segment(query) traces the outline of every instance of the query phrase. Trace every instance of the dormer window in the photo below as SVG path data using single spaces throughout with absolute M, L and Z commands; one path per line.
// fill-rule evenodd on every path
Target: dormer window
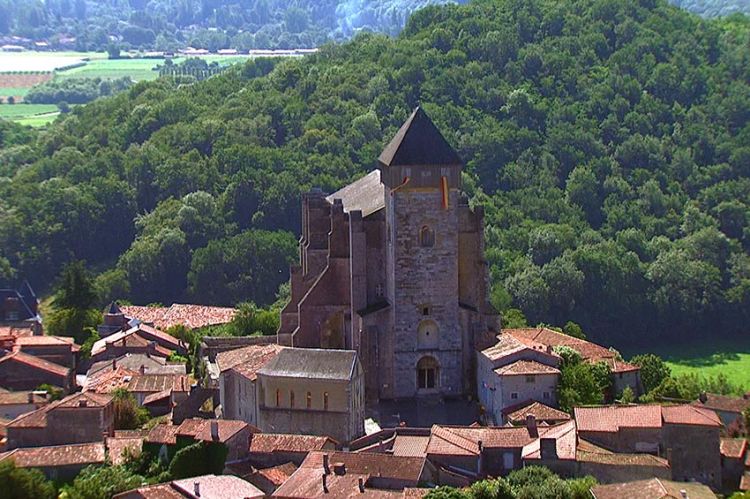
M 435 235 L 433 230 L 429 226 L 425 225 L 420 229 L 419 238 L 420 246 L 425 247 L 433 247 L 435 242 Z

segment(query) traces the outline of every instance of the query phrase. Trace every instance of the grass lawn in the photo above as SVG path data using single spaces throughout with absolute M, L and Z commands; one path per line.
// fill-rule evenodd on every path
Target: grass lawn
M 667 362 L 674 375 L 692 373 L 702 376 L 716 376 L 721 373 L 727 376 L 731 383 L 742 387 L 745 391 L 750 390 L 750 338 L 734 340 L 709 340 L 687 344 L 675 344 L 657 348 L 643 349 L 661 356 Z
M 78 77 L 76 78 L 92 78 L 99 77 L 105 79 L 112 79 L 128 76 L 137 81 L 154 79 L 158 77 L 158 72 L 151 70 L 158 64 L 164 63 L 158 59 L 120 59 L 114 60 L 104 59 L 90 60 L 85 66 L 57 72 L 55 77 L 60 78 Z
M 37 127 L 45 125 L 54 120 L 59 113 L 56 105 L 46 104 L 22 104 L 13 105 L 5 104 L 0 105 L 0 118 L 10 120 L 20 124 Z
M 5 96 L 25 96 L 28 91 L 29 91 L 30 87 L 0 87 L 0 97 Z

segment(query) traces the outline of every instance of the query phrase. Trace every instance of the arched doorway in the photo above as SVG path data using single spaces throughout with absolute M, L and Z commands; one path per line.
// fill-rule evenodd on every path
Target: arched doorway
M 439 365 L 436 359 L 429 356 L 425 356 L 420 359 L 417 364 L 416 375 L 417 373 L 417 387 L 418 391 L 429 390 L 434 390 L 438 388 L 439 384 Z

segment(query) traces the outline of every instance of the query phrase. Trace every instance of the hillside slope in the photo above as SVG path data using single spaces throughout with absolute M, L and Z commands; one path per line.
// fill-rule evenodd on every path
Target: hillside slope
M 363 34 L 349 44 L 329 46 L 313 57 L 277 63 L 261 59 L 197 84 L 176 88 L 167 80 L 139 84 L 122 94 L 80 107 L 50 129 L 30 137 L 14 134 L 0 154 L 0 233 L 0 254 L 17 273 L 47 286 L 63 262 L 79 257 L 103 272 L 98 281 L 111 297 L 127 297 L 137 302 L 191 300 L 228 304 L 247 299 L 269 304 L 294 255 L 301 194 L 315 185 L 330 191 L 370 170 L 383 145 L 417 103 L 421 103 L 468 163 L 463 185 L 473 201 L 487 208 L 487 258 L 491 267 L 494 303 L 500 308 L 520 307 L 533 323 L 577 321 L 596 339 L 621 341 L 722 333 L 729 336 L 745 331 L 750 305 L 750 55 L 747 50 L 750 26 L 746 18 L 710 22 L 657 1 L 578 0 L 564 3 L 547 0 L 485 0 L 466 6 L 428 7 L 413 16 L 398 39 Z

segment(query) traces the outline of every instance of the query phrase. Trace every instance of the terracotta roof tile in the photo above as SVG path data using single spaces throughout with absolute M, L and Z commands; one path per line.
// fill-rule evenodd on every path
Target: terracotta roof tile
M 662 406 L 662 414 L 664 422 L 671 424 L 691 425 L 719 427 L 723 426 L 719 418 L 713 410 L 687 405 L 679 405 L 677 406 Z
M 47 423 L 47 414 L 54 410 L 60 409 L 83 408 L 100 408 L 105 406 L 110 403 L 112 399 L 110 396 L 97 394 L 90 392 L 84 392 L 71 395 L 61 400 L 55 401 L 29 413 L 20 416 L 8 424 L 9 427 L 46 427 Z
M 427 452 L 427 448 L 430 440 L 429 436 L 396 435 L 392 447 L 392 454 L 395 456 L 418 457 L 425 457 Z
M 669 464 L 667 460 L 647 453 L 619 453 L 589 452 L 581 449 L 580 446 L 576 453 L 576 459 L 581 462 L 604 464 L 616 466 L 647 466 L 654 467 L 669 468 Z
M 495 373 L 501 376 L 537 375 L 560 375 L 560 370 L 556 368 L 548 366 L 532 360 L 520 360 L 494 370 Z
M 43 359 L 20 351 L 16 351 L 0 357 L 0 363 L 9 362 L 19 362 L 37 369 L 45 371 L 61 377 L 67 377 L 70 373 L 71 369 Z
M 302 452 L 319 451 L 331 446 L 335 447 L 337 445 L 336 441 L 329 437 L 307 435 L 256 433 L 252 435 L 249 449 L 251 453 L 295 452 Z
M 162 401 L 165 399 L 170 399 L 172 393 L 172 389 L 167 389 L 160 392 L 151 393 L 143 399 L 142 406 L 147 406 L 154 403 Z
M 457 427 L 433 425 L 427 450 L 427 454 L 446 455 L 473 456 L 479 455 L 479 442 L 481 441 L 484 448 L 522 448 L 536 439 L 526 427 Z
M 133 392 L 141 392 L 152 393 L 161 392 L 165 390 L 180 392 L 188 392 L 190 389 L 190 379 L 187 375 L 167 374 L 137 374 L 132 377 L 127 386 L 128 391 Z
M 203 327 L 231 322 L 238 310 L 233 308 L 185 304 L 174 304 L 169 307 L 120 306 L 121 310 L 127 317 L 134 318 L 161 329 L 167 329 L 176 325 L 183 325 L 191 329 L 195 329 Z
M 108 437 L 106 440 L 106 444 L 109 460 L 115 465 L 121 464 L 125 461 L 124 456 L 127 449 L 132 456 L 137 456 L 141 454 L 144 437 Z
M 178 499 L 184 499 L 184 496 L 172 487 L 170 483 L 162 483 L 164 484 L 159 484 L 142 487 L 115 495 L 113 499 Z
M 18 346 L 67 346 L 74 350 L 80 349 L 80 346 L 74 343 L 74 339 L 71 337 L 58 336 L 42 335 L 40 336 L 23 336 L 16 338 L 15 343 Z
M 226 442 L 240 432 L 248 428 L 252 431 L 257 431 L 257 428 L 254 427 L 243 421 L 219 419 L 217 420 L 201 420 L 205 422 L 194 437 L 196 440 L 209 441 L 214 441 L 211 432 L 211 423 L 218 425 L 218 442 Z
M 98 371 L 93 377 L 87 377 L 84 391 L 89 391 L 99 393 L 110 393 L 119 388 L 126 388 L 133 376 L 137 376 L 138 372 L 122 366 L 118 366 L 113 370 L 106 370 Z
M 491 360 L 498 360 L 511 354 L 526 350 L 532 350 L 545 353 L 559 359 L 558 355 L 551 351 L 543 344 L 523 338 L 519 339 L 511 334 L 502 334 L 497 336 L 497 343 L 481 352 L 486 357 Z
M 697 400 L 693 402 L 693 405 L 705 407 L 705 408 L 724 412 L 728 412 L 741 413 L 750 406 L 750 398 L 742 397 L 734 397 L 709 393 L 705 393 L 706 401 Z
M 24 468 L 38 468 L 77 465 L 100 464 L 105 462 L 105 445 L 101 442 L 43 447 L 23 448 L 15 449 L 6 453 L 0 457 L 0 461 L 10 458 L 15 462 L 16 466 Z
M 264 478 L 276 486 L 280 486 L 282 484 L 297 470 L 297 466 L 292 462 L 287 463 L 272 467 L 258 470 L 254 473 Z
M 747 441 L 743 438 L 721 438 L 720 443 L 720 452 L 722 456 L 735 459 L 743 459 L 747 448 Z
M 535 417 L 537 421 L 565 421 L 571 419 L 571 416 L 566 412 L 556 409 L 534 400 L 528 400 L 505 408 L 502 412 L 507 420 L 515 424 L 526 422 L 526 417 L 530 415 Z
M 194 487 L 197 482 L 200 488 L 200 499 L 253 499 L 265 497 L 265 494 L 255 486 L 235 476 L 229 475 L 206 475 L 202 476 L 172 481 L 172 487 L 187 497 L 194 497 Z
M 619 499 L 623 498 L 636 499 L 670 499 L 683 497 L 681 491 L 685 491 L 690 499 L 716 499 L 715 494 L 707 486 L 696 483 L 674 482 L 657 478 L 652 479 L 605 485 L 598 485 L 592 488 L 591 492 L 594 499 Z
M 222 372 L 231 369 L 252 380 L 256 379 L 258 370 L 267 364 L 270 360 L 276 356 L 283 347 L 275 344 L 269 345 L 254 345 L 218 353 L 216 357 L 217 365 Z
M 574 415 L 579 431 L 602 432 L 617 432 L 621 427 L 638 428 L 662 428 L 662 422 L 661 407 L 657 405 L 636 405 L 634 406 L 579 407 L 574 408 Z
M 607 363 L 614 373 L 639 370 L 638 367 L 620 360 L 617 360 L 615 352 L 594 343 L 580 339 L 546 328 L 519 328 L 515 329 L 506 329 L 502 330 L 503 334 L 509 335 L 522 342 L 529 341 L 552 347 L 561 346 L 567 346 L 579 352 L 584 360 L 594 363 L 601 361 Z
M 743 475 L 739 486 L 739 490 L 742 491 L 746 491 L 750 490 L 750 472 L 746 471 Z
M 16 392 L 10 392 L 0 393 L 0 406 L 5 405 L 28 404 L 37 404 L 39 405 L 48 403 L 49 399 L 44 392 L 25 391 L 20 391 Z
M 151 443 L 172 445 L 176 443 L 176 437 L 179 426 L 168 424 L 156 424 L 151 430 L 146 438 L 146 442 Z

